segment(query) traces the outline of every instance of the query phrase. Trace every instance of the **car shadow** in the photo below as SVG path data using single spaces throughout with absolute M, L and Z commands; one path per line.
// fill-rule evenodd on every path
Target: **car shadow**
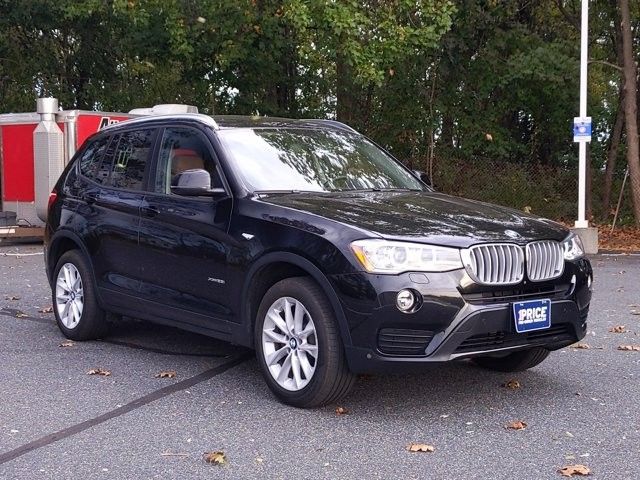
M 529 371 L 513 373 L 504 373 L 488 371 L 476 366 L 469 360 L 427 365 L 419 373 L 359 375 L 352 391 L 339 403 L 353 409 L 367 411 L 375 410 L 377 415 L 396 415 L 400 412 L 409 410 L 413 412 L 426 411 L 440 416 L 455 411 L 487 409 L 509 409 L 533 403 L 552 403 L 549 393 L 563 392 L 568 396 L 575 396 L 575 389 L 568 380 L 541 365 Z M 250 352 L 250 350 L 202 335 L 134 319 L 123 319 L 102 342 L 164 355 L 169 355 L 224 358 Z M 258 395 L 263 400 L 279 403 L 268 390 L 255 359 L 250 359 L 238 374 L 242 376 L 242 385 L 253 395 Z M 504 385 L 510 380 L 517 380 L 520 387 L 512 390 Z M 558 353 L 551 355 L 545 362 L 556 362 Z
M 204 357 L 229 357 L 248 352 L 248 350 L 214 338 L 175 328 L 131 318 L 120 319 L 110 329 L 108 334 L 98 341 L 139 350 L 166 355 Z

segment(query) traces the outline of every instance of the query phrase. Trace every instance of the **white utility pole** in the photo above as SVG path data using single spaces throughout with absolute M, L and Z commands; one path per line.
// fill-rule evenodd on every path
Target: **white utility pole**
M 575 125 L 577 123 L 574 119 L 574 141 L 578 141 L 579 145 L 578 210 L 578 218 L 575 224 L 575 228 L 588 228 L 588 222 L 586 215 L 586 174 L 587 170 L 586 157 L 587 142 L 591 140 L 591 120 L 587 115 L 587 73 L 588 51 L 588 0 L 582 0 L 581 27 L 581 46 L 580 69 L 580 102 L 579 113 L 581 120 L 581 125 L 585 130 L 580 130 L 583 134 L 576 138 Z M 586 129 L 588 123 L 588 137 L 586 134 Z

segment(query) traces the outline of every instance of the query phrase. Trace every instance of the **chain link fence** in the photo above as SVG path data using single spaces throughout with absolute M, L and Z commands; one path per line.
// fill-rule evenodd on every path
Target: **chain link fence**
M 578 167 L 566 167 L 493 161 L 489 159 L 476 159 L 472 161 L 456 159 L 445 160 L 440 159 L 434 163 L 432 173 L 434 187 L 440 192 L 506 206 L 556 220 L 572 223 L 577 218 L 578 178 Z M 620 169 L 614 173 L 610 202 L 609 206 L 603 205 L 604 181 L 604 171 L 592 170 L 587 186 L 587 199 L 591 206 L 591 219 L 601 223 L 611 222 L 613 217 L 624 176 L 624 170 Z M 633 216 L 629 182 L 627 181 L 623 195 L 618 221 L 620 225 L 633 224 Z

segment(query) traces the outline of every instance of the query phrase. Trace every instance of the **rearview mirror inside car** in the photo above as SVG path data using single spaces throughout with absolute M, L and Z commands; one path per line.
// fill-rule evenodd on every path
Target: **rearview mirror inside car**
M 418 178 L 423 182 L 431 186 L 431 180 L 429 176 L 426 172 L 419 170 L 413 170 L 414 175 Z

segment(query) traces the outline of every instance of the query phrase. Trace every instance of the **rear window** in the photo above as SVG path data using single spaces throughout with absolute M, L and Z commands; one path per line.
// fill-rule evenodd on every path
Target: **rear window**
M 81 154 L 79 161 L 80 171 L 82 175 L 98 183 L 104 183 L 105 175 L 100 175 L 102 159 L 109 143 L 110 137 L 102 137 L 89 144 Z
M 114 150 L 112 161 L 113 165 L 109 182 L 109 185 L 118 188 L 133 190 L 142 190 L 143 188 L 145 170 L 151 153 L 154 130 L 147 129 L 128 132 L 121 134 L 117 146 Z

